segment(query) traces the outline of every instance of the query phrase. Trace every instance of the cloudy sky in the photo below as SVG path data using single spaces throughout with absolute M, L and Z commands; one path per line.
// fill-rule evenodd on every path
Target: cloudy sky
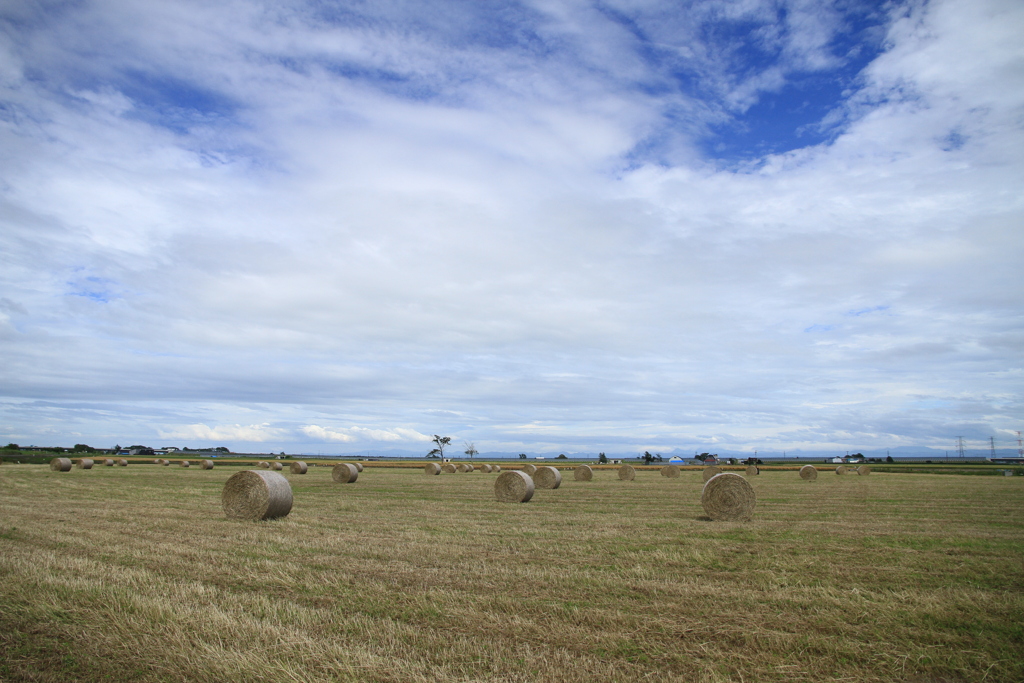
M 474 442 L 480 451 L 817 451 L 928 446 L 952 449 L 957 435 L 975 446 L 1013 446 L 1024 421 L 1024 4 L 1016 0 L 938 0 L 933 2 L 566 0 L 402 2 L 11 1 L 0 13 L 0 437 L 23 444 L 226 445 L 234 450 L 342 453 L 390 449 L 426 452 L 432 433 Z

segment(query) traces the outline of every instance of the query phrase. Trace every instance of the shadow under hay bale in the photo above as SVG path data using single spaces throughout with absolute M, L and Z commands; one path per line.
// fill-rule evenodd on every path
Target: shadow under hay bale
M 835 468 L 835 474 L 838 475 L 843 475 L 847 474 L 848 470 L 848 468 L 844 466 L 840 465 Z
M 660 473 L 663 477 L 672 478 L 676 478 L 680 476 L 680 470 L 678 466 L 674 465 L 668 465 L 661 468 Z
M 332 473 L 332 478 L 335 482 L 342 483 L 353 483 L 357 480 L 359 473 L 354 464 L 348 463 L 340 463 L 333 468 Z
M 586 465 L 576 466 L 574 470 L 574 480 L 579 481 L 591 481 L 593 478 L 593 469 Z
M 225 484 L 222 494 L 222 506 L 226 516 L 230 519 L 253 520 L 265 520 L 283 517 L 289 514 L 293 503 L 292 491 L 288 480 L 282 475 L 275 472 L 250 470 L 235 473 Z
M 532 475 L 533 480 L 536 486 L 543 489 L 558 489 L 562 480 L 561 472 L 554 467 L 548 466 L 538 467 L 536 472 Z
M 308 470 L 308 464 L 302 461 L 295 461 L 290 464 L 290 472 L 293 474 L 306 474 Z
M 81 469 L 91 469 L 94 464 L 94 460 L 87 458 L 83 458 L 78 460 L 77 466 Z
M 201 469 L 206 470 L 210 470 L 214 469 L 215 463 L 211 460 L 203 460 L 200 464 Z
M 427 475 L 439 475 L 442 470 L 441 466 L 435 462 L 431 462 L 425 466 L 424 470 Z
M 856 469 L 858 475 L 865 476 L 871 474 L 871 467 L 864 465 L 861 466 Z
M 50 471 L 67 472 L 72 469 L 72 461 L 67 458 L 62 458 L 58 457 L 51 460 L 49 464 Z
M 756 504 L 756 495 L 750 483 L 741 475 L 734 473 L 722 472 L 705 482 L 702 492 L 701 501 L 702 507 L 710 518 L 715 521 L 750 521 Z
M 495 480 L 495 496 L 499 502 L 522 503 L 528 502 L 532 497 L 535 487 L 533 479 L 523 471 L 509 470 L 500 474 Z
M 127 467 L 129 463 L 126 459 L 121 459 L 117 461 L 117 465 L 121 467 Z
M 713 477 L 722 472 L 722 470 L 715 466 L 710 466 L 705 468 L 702 472 L 703 481 L 706 482 L 710 480 Z
M 441 469 L 446 473 L 456 473 L 457 469 L 455 465 L 451 463 L 446 463 Z
M 810 481 L 816 480 L 818 473 L 815 467 L 811 465 L 805 465 L 800 469 L 799 474 L 800 478 L 805 480 Z
M 758 466 L 751 465 L 746 468 L 746 472 L 745 472 L 747 476 L 752 476 L 759 475 L 760 472 Z
M 537 467 L 534 465 L 529 463 L 523 466 L 522 471 L 531 476 L 536 472 Z
M 623 481 L 633 481 L 635 478 L 635 470 L 632 466 L 628 465 L 622 465 L 618 471 L 618 478 Z

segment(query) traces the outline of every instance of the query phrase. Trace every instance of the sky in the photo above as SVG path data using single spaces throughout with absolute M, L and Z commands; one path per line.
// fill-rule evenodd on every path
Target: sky
M 576 0 L 401 2 L 12 1 L 0 6 L 0 440 L 27 445 L 227 446 L 236 452 L 427 452 L 436 433 L 486 452 L 816 452 L 925 447 L 954 450 L 958 435 L 972 448 L 1014 447 L 1024 419 L 1024 4 L 1016 0 L 905 2 Z

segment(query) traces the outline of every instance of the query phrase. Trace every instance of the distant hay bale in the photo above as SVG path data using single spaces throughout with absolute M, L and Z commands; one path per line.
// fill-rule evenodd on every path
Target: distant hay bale
M 848 470 L 848 468 L 842 465 L 835 467 L 835 474 L 838 475 L 843 475 L 847 474 Z
M 127 467 L 129 463 L 126 459 L 121 459 L 117 461 L 117 465 L 123 467 Z
M 574 470 L 574 480 L 579 481 L 591 481 L 593 478 L 593 469 L 586 465 L 576 466 Z
M 863 476 L 869 475 L 871 472 L 871 466 L 862 465 L 856 469 L 858 475 Z
M 706 482 L 718 474 L 722 472 L 722 470 L 715 466 L 707 466 L 702 472 L 703 481 Z
M 493 470 L 492 469 L 491 465 L 487 464 L 484 464 L 480 466 L 481 471 L 485 473 L 489 473 Z
M 805 465 L 800 469 L 799 474 L 800 478 L 805 480 L 812 481 L 816 479 L 818 474 L 816 468 L 811 465 Z
M 746 469 L 746 476 L 752 476 L 759 475 L 759 468 L 754 465 L 749 465 Z
M 442 470 L 441 466 L 435 462 L 430 462 L 425 466 L 424 470 L 427 475 L 439 475 Z
M 756 495 L 753 488 L 742 475 L 731 473 L 722 472 L 705 482 L 702 490 L 701 503 L 706 514 L 714 521 L 750 521 L 756 504 Z
M 457 472 L 464 473 L 468 471 L 467 468 L 466 464 L 462 463 L 461 463 L 455 467 Z
M 282 463 L 278 462 L 279 461 L 274 461 L 271 465 L 271 469 L 275 471 L 282 471 L 283 467 Z
M 500 473 L 502 469 L 500 465 L 493 465 L 492 468 L 492 473 Z
M 351 463 L 340 463 L 333 468 L 332 474 L 332 478 L 335 482 L 342 483 L 353 483 L 357 480 L 359 472 L 355 465 Z
M 355 462 L 357 463 L 352 463 L 356 468 L 359 473 L 363 472 L 364 468 L 364 467 L 361 463 Z
M 495 480 L 495 492 L 496 498 L 499 502 L 522 503 L 528 502 L 532 497 L 535 487 L 533 479 L 523 471 L 509 470 L 500 474 Z
M 535 473 L 537 468 L 535 465 L 528 463 L 523 467 L 522 471 L 531 476 Z
M 562 480 L 561 472 L 554 467 L 548 466 L 538 467 L 532 477 L 534 482 L 537 487 L 545 489 L 558 489 Z
M 162 460 L 160 459 L 155 459 L 151 462 L 154 464 L 156 464 L 158 465 L 162 463 Z
M 179 463 L 181 467 L 185 468 L 189 468 L 191 464 L 188 460 L 184 460 Z
M 222 506 L 226 516 L 230 519 L 252 520 L 252 521 L 272 519 L 287 516 L 292 508 L 293 500 L 292 491 L 288 480 L 282 475 L 275 472 L 246 470 L 232 475 L 225 484 L 222 494 Z
M 262 468 L 269 469 L 270 467 L 270 463 L 266 461 L 261 461 L 257 463 L 258 466 Z
M 308 464 L 302 461 L 295 461 L 290 464 L 290 472 L 293 474 L 306 474 L 308 470 Z
M 475 467 L 473 463 L 467 463 L 466 466 L 466 472 L 473 472 L 475 471 Z
M 441 469 L 446 473 L 457 473 L 457 467 L 451 463 L 446 463 Z
M 77 466 L 81 469 L 91 469 L 94 464 L 94 460 L 87 458 L 83 458 L 78 460 Z
M 170 460 L 166 459 L 162 459 L 161 464 L 164 466 L 168 466 L 171 464 Z
M 635 478 L 635 470 L 631 465 L 625 464 L 619 468 L 618 473 L 618 479 L 625 481 L 633 481 Z
M 206 470 L 210 470 L 214 469 L 215 463 L 211 460 L 203 460 L 200 464 L 201 469 Z
M 72 470 L 72 463 L 71 459 L 59 457 L 51 460 L 49 464 L 50 471 L 66 472 Z
M 660 472 L 663 477 L 676 478 L 680 476 L 680 468 L 676 465 L 668 465 L 661 468 Z
M 104 459 L 103 464 L 105 466 L 110 467 L 114 466 L 114 461 L 115 460 L 107 458 L 109 459 Z

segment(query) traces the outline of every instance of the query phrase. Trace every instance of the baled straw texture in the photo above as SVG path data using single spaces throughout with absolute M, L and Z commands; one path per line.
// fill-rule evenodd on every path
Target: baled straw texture
M 534 465 L 529 463 L 524 466 L 522 471 L 531 476 L 536 472 L 537 467 Z
M 71 459 L 58 457 L 51 460 L 49 464 L 50 471 L 66 472 L 72 470 L 72 463 Z
M 424 470 L 427 475 L 439 475 L 441 472 L 441 466 L 435 462 L 430 462 L 425 466 Z
M 470 463 L 466 463 L 466 471 L 469 472 L 474 472 L 475 468 L 474 464 Z
M 660 472 L 663 477 L 674 478 L 679 477 L 680 473 L 679 467 L 675 465 L 668 465 L 661 468 Z
M 460 463 L 456 468 L 457 472 L 464 473 L 469 471 L 466 464 L 462 463 Z
M 458 471 L 455 465 L 451 463 L 446 463 L 441 469 L 446 473 L 454 473 Z
M 502 469 L 500 465 L 493 465 L 492 467 L 492 471 L 493 473 L 497 473 L 501 472 Z
M 708 516 L 715 521 L 750 521 L 756 504 L 756 495 L 752 486 L 740 474 L 723 472 L 711 478 L 704 484 L 701 499 L 702 506 Z
M 749 476 L 759 475 L 759 469 L 756 465 L 751 465 L 746 468 L 746 475 Z
M 188 460 L 184 460 L 179 463 L 181 467 L 185 468 L 189 468 L 191 464 Z
M 302 461 L 295 461 L 290 464 L 290 472 L 293 474 L 306 474 L 308 470 L 308 464 Z
M 583 465 L 575 467 L 574 471 L 574 479 L 577 481 L 591 481 L 593 478 L 593 470 L 588 466 Z
M 635 470 L 631 465 L 626 464 L 621 466 L 618 471 L 618 479 L 625 481 L 633 481 L 635 478 Z
M 356 462 L 358 463 L 353 463 L 359 473 L 363 472 L 364 468 L 363 464 Z
M 718 467 L 714 466 L 708 466 L 702 472 L 702 476 L 705 483 L 718 474 L 722 472 Z
M 216 464 L 211 460 L 203 460 L 200 464 L 201 469 L 206 470 L 212 470 Z
M 480 466 L 481 471 L 485 473 L 489 473 L 493 470 L 492 469 L 491 465 L 487 464 L 484 464 Z
M 91 469 L 94 464 L 94 460 L 87 458 L 83 458 L 78 461 L 78 467 L 81 469 Z
M 275 471 L 282 471 L 283 469 L 283 465 L 279 462 L 276 461 L 271 464 L 271 469 Z
M 863 476 L 871 474 L 871 467 L 864 465 L 857 468 L 857 474 Z
M 356 481 L 359 473 L 354 464 L 350 463 L 340 463 L 333 468 L 332 474 L 332 478 L 335 482 L 342 483 L 352 483 Z
M 545 489 L 558 489 L 562 480 L 561 472 L 554 467 L 548 466 L 538 467 L 538 469 L 532 476 L 534 482 L 537 487 Z
M 838 475 L 843 475 L 847 474 L 848 470 L 848 468 L 842 465 L 835 467 L 835 474 Z
M 248 470 L 236 473 L 226 481 L 222 494 L 222 506 L 228 519 L 257 520 L 265 520 L 283 517 L 289 514 L 293 503 L 292 491 L 288 480 L 282 475 L 275 472 Z
M 114 460 L 112 459 L 104 459 L 103 464 L 105 466 L 110 467 L 114 466 Z
M 500 502 L 524 503 L 530 500 L 534 492 L 534 480 L 523 471 L 510 470 L 500 474 L 495 480 L 495 498 Z
M 818 474 L 816 468 L 811 465 L 805 465 L 800 469 L 799 474 L 800 477 L 805 480 L 812 481 L 816 479 Z
M 117 462 L 118 466 L 124 467 L 127 467 L 129 463 L 126 459 L 121 459 Z
M 271 468 L 270 467 L 270 463 L 266 461 L 261 461 L 257 463 L 259 467 L 267 469 Z

